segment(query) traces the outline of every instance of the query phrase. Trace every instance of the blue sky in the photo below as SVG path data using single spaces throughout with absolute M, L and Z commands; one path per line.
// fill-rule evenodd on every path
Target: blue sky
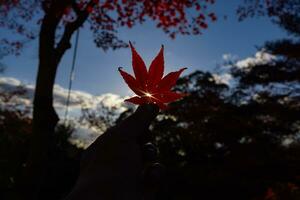
M 186 74 L 198 69 L 201 70 L 213 70 L 218 63 L 222 63 L 222 55 L 227 54 L 231 54 L 237 56 L 241 59 L 253 55 L 256 51 L 256 47 L 261 45 L 266 41 L 286 37 L 286 33 L 275 25 L 270 22 L 269 18 L 262 18 L 248 19 L 242 22 L 238 22 L 235 12 L 237 7 L 243 0 L 218 0 L 213 9 L 219 18 L 216 23 L 210 24 L 209 28 L 201 35 L 197 36 L 180 36 L 173 40 L 166 35 L 159 29 L 155 28 L 154 23 L 149 21 L 141 25 L 136 26 L 131 29 L 122 28 L 119 32 L 119 37 L 126 41 L 134 41 L 137 50 L 148 65 L 160 49 L 161 44 L 165 44 L 165 54 L 166 72 L 178 69 L 181 67 L 188 67 Z M 87 28 L 81 28 L 78 53 L 75 72 L 75 79 L 73 85 L 73 89 L 85 91 L 96 95 L 106 93 L 113 93 L 123 95 L 129 95 L 130 91 L 119 75 L 117 69 L 120 65 L 127 71 L 131 72 L 131 53 L 129 49 L 124 49 L 104 52 L 96 48 L 93 42 L 93 37 Z M 14 77 L 26 83 L 34 83 L 37 71 L 38 53 L 37 55 L 38 44 L 36 40 L 26 46 L 21 56 L 16 57 L 12 56 L 5 57 L 2 62 L 7 65 L 7 69 L 2 76 L 7 76 Z M 63 87 L 67 87 L 73 49 L 71 49 L 65 55 L 59 67 L 56 82 Z M 227 16 L 227 20 L 222 19 L 225 14 Z

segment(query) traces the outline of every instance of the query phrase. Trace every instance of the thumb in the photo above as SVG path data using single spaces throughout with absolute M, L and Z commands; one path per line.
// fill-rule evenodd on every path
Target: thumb
M 118 127 L 126 136 L 138 136 L 143 132 L 148 129 L 151 123 L 156 117 L 159 111 L 159 109 L 157 105 L 151 104 L 146 104 L 139 106 L 135 112 L 134 113 L 119 124 Z

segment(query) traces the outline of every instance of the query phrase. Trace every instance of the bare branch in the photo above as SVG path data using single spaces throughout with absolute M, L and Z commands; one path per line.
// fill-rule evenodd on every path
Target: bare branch
M 70 40 L 74 32 L 83 25 L 83 24 L 87 19 L 89 15 L 89 12 L 85 9 L 86 10 L 81 10 L 77 9 L 75 11 L 77 15 L 77 19 L 73 22 L 70 23 L 65 26 L 65 29 L 62 37 L 57 46 L 55 50 L 56 52 L 56 62 L 59 62 L 66 50 L 70 48 L 71 47 Z M 95 1 L 91 0 L 87 5 L 86 7 L 93 7 L 96 5 Z M 72 6 L 75 7 L 76 5 Z

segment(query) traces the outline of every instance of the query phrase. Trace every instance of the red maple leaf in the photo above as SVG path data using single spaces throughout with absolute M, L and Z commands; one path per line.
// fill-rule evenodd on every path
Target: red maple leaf
M 122 70 L 120 66 L 118 70 L 129 87 L 137 96 L 124 100 L 139 105 L 152 103 L 158 105 L 162 109 L 166 109 L 167 105 L 166 104 L 181 98 L 186 95 L 184 94 L 171 91 L 171 89 L 175 84 L 180 75 L 186 68 L 183 68 L 177 71 L 170 73 L 163 77 L 164 69 L 164 58 L 163 53 L 164 47 L 162 46 L 159 53 L 154 59 L 151 64 L 148 71 L 145 64 L 141 57 L 137 52 L 131 43 L 130 44 L 132 55 L 132 65 L 135 77 Z

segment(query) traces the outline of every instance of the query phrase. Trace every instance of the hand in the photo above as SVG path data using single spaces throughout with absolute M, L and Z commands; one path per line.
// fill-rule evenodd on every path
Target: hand
M 142 183 L 141 185 L 143 167 L 142 158 L 142 148 L 139 142 L 142 137 L 147 133 L 150 123 L 154 120 L 158 113 L 159 108 L 155 105 L 147 104 L 139 107 L 133 115 L 108 130 L 102 135 L 85 151 L 81 164 L 81 168 L 79 177 L 75 186 L 67 198 L 67 200 L 77 200 L 81 199 L 88 200 L 102 199 L 104 200 L 117 199 L 142 200 Z

